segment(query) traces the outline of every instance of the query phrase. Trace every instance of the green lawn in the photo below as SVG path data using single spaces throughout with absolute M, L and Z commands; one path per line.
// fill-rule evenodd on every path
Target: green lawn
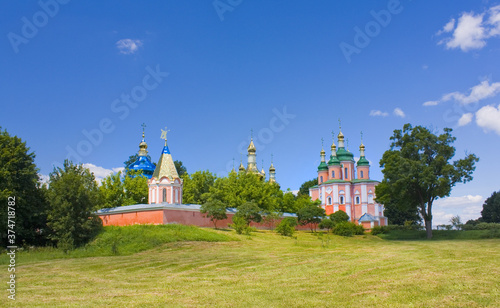
M 46 260 L 45 252 L 36 252 L 30 257 L 24 254 L 18 258 L 17 272 L 18 276 L 17 299 L 12 307 L 206 307 L 462 307 L 500 307 L 500 239 L 419 241 L 392 241 L 369 235 L 347 238 L 329 235 L 319 236 L 300 231 L 295 238 L 284 238 L 268 231 L 259 231 L 250 236 L 236 236 L 233 231 L 215 231 L 205 228 L 204 234 L 211 233 L 217 242 L 200 242 L 190 241 L 166 243 L 152 249 L 129 255 L 65 258 Z M 0 273 L 1 281 L 7 281 L 7 269 Z M 1 305 L 8 305 L 6 288 Z

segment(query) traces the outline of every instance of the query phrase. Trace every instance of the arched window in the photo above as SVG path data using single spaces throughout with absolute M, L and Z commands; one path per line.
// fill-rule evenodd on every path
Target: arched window
M 345 168 L 345 180 L 348 180 L 348 168 Z
M 162 191 L 162 202 L 167 202 L 167 194 L 166 196 L 167 191 L 165 187 Z
M 336 171 L 332 170 L 331 175 L 332 178 L 335 178 L 335 172 Z
M 340 196 L 340 204 L 344 204 L 344 196 Z
M 355 201 L 356 199 L 356 204 L 360 204 L 360 197 L 358 196 L 356 196 Z
M 360 171 L 360 177 L 363 178 L 364 178 L 364 176 L 363 173 L 364 175 L 363 171 Z
M 332 198 L 330 197 L 328 197 L 328 205 L 331 205 L 332 203 Z
M 323 176 L 320 176 L 320 184 L 323 183 Z

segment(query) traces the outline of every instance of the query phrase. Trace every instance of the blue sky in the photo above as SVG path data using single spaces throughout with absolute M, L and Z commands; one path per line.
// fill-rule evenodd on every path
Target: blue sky
M 382 180 L 378 163 L 384 151 L 388 149 L 392 132 L 407 123 L 425 126 L 437 131 L 450 126 L 456 138 L 457 159 L 471 151 L 480 157 L 472 183 L 456 185 L 450 198 L 438 201 L 434 211 L 434 224 L 447 223 L 452 215 L 458 214 L 465 220 L 478 217 L 484 200 L 498 189 L 500 124 L 500 1 L 494 1 L 272 1 L 223 0 L 217 1 L 70 1 L 7 1 L 0 13 L 3 37 L 0 41 L 2 98 L 1 126 L 24 140 L 35 153 L 40 173 L 46 175 L 67 157 L 89 165 L 99 178 L 122 166 L 127 157 L 137 152 L 142 130 L 141 123 L 146 123 L 146 138 L 153 161 L 158 160 L 163 145 L 160 128 L 168 127 L 170 149 L 174 158 L 183 161 L 189 172 L 207 169 L 222 176 L 232 168 L 233 157 L 238 166 L 242 151 L 244 161 L 251 128 L 256 141 L 258 167 L 268 170 L 272 154 L 281 188 L 295 190 L 305 181 L 315 177 L 322 137 L 327 151 L 331 142 L 331 131 L 339 132 L 338 118 L 342 118 L 342 131 L 349 140 L 349 149 L 357 156 L 362 130 L 367 157 L 372 163 L 372 178 Z

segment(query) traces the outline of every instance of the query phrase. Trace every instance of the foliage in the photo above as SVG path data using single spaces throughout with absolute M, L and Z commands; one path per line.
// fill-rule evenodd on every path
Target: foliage
M 288 217 L 281 220 L 281 221 L 276 228 L 276 232 L 281 235 L 284 236 L 290 236 L 290 237 L 294 234 L 295 230 L 295 226 L 297 225 L 297 220 L 293 217 Z
M 261 210 L 268 211 L 278 209 L 282 198 L 283 193 L 277 183 L 270 183 L 265 181 L 257 174 L 242 172 L 238 173 L 234 172 L 230 172 L 227 177 L 218 178 L 216 179 L 213 187 L 211 187 L 208 200 L 216 199 L 221 201 L 231 207 L 237 208 L 247 202 L 255 202 Z
M 380 226 L 373 226 L 375 227 L 371 228 L 371 233 L 372 235 L 376 235 L 384 233 L 382 227 Z
M 363 235 L 364 233 L 364 229 L 362 225 L 356 225 L 355 223 L 343 221 L 342 222 L 336 223 L 334 228 L 333 229 L 333 234 L 342 236 Z
M 214 224 L 214 227 L 217 228 L 217 221 L 227 219 L 226 208 L 225 204 L 218 200 L 213 200 L 215 201 L 210 201 L 206 203 L 201 206 L 200 211 L 202 213 L 207 215 Z
M 50 183 L 48 191 L 48 199 L 50 203 L 50 209 L 48 213 L 48 225 L 53 230 L 52 238 L 57 244 L 61 248 L 66 251 L 85 244 L 96 236 L 102 228 L 102 223 L 100 219 L 94 212 L 97 208 L 99 195 L 97 184 L 92 173 L 81 165 L 75 165 L 66 159 L 62 168 L 54 168 L 54 170 L 50 175 Z
M 317 177 L 313 179 L 305 182 L 301 185 L 299 189 L 298 196 L 305 195 L 309 196 L 309 188 L 318 184 L 318 179 Z
M 390 150 L 385 151 L 379 165 L 383 168 L 384 179 L 376 188 L 377 201 L 388 205 L 397 204 L 402 207 L 407 206 L 413 208 L 417 207 L 418 211 L 425 223 L 428 238 L 432 238 L 432 206 L 435 199 L 449 196 L 452 187 L 457 183 L 465 183 L 472 180 L 472 173 L 475 169 L 475 163 L 479 160 L 474 154 L 470 154 L 465 158 L 449 163 L 455 154 L 455 149 L 451 144 L 457 139 L 451 135 L 452 129 L 445 128 L 444 133 L 438 136 L 421 126 L 413 127 L 409 124 L 405 124 L 402 130 L 396 130 L 391 138 L 392 142 Z
M 261 209 L 258 207 L 256 203 L 252 202 L 247 202 L 237 208 L 237 213 L 233 216 L 243 218 L 248 226 L 252 221 L 257 223 L 262 221 L 262 217 L 260 213 Z
M 335 212 L 331 214 L 330 213 L 330 218 L 333 222 L 337 223 L 349 221 L 349 217 L 347 213 L 341 210 L 339 210 Z
M 123 205 L 140 204 L 144 204 L 148 203 L 148 179 L 142 175 L 142 171 L 138 170 L 137 171 L 129 170 L 126 175 L 123 181 L 124 192 L 124 196 L 125 196 Z
M 234 229 L 235 229 L 236 233 L 238 234 L 242 234 L 251 235 L 249 234 L 257 229 L 254 228 L 249 226 L 247 221 L 243 217 L 235 215 L 234 215 L 232 219 L 233 223 L 228 226 Z
M 310 202 L 309 204 L 301 208 L 297 213 L 298 221 L 301 225 L 305 225 L 309 224 L 311 231 L 316 231 L 316 227 L 321 221 L 325 215 L 325 210 L 319 206 L 314 202 Z
M 0 126 L 0 202 L 1 206 L 0 217 L 0 240 L 2 247 L 9 245 L 7 241 L 8 220 L 9 212 L 15 216 L 15 245 L 42 245 L 46 243 L 47 239 L 46 237 L 48 230 L 46 223 L 46 212 L 48 205 L 46 199 L 46 188 L 39 183 L 38 170 L 34 164 L 35 155 L 19 137 L 10 135 L 6 130 L 2 131 Z M 11 209 L 8 208 L 10 200 L 11 204 Z
M 296 205 L 297 205 L 296 201 L 297 197 L 290 191 L 288 191 L 284 193 L 282 197 L 282 201 L 280 202 L 279 211 L 282 212 L 292 213 L 296 213 L 297 209 Z
M 197 171 L 191 174 L 186 173 L 181 176 L 183 180 L 183 203 L 188 204 L 205 204 L 209 196 L 209 191 L 213 186 L 217 177 L 213 174 L 207 170 L 205 171 Z
M 325 218 L 320 222 L 319 227 L 321 229 L 327 229 L 328 232 L 334 228 L 335 226 L 335 222 L 331 219 L 329 218 Z
M 455 230 L 462 230 L 463 224 L 461 221 L 461 220 L 460 216 L 456 215 L 457 216 L 453 216 L 450 220 L 450 222 L 452 226 Z
M 481 218 L 484 222 L 495 223 L 500 223 L 500 191 L 498 192 L 494 192 L 490 197 L 486 199 L 481 212 Z
M 384 215 L 387 217 L 391 224 L 399 225 L 403 225 L 407 221 L 413 221 L 417 223 L 422 221 L 418 211 L 418 203 L 414 201 L 414 204 L 410 206 L 408 204 L 409 200 L 397 200 L 396 195 L 393 195 L 390 201 L 384 204 Z
M 125 204 L 125 196 L 124 187 L 122 179 L 122 172 L 117 172 L 117 173 L 109 175 L 102 180 L 99 189 L 99 194 L 100 198 L 99 203 L 101 208 L 112 208 L 122 206 Z
M 270 212 L 266 212 L 263 217 L 263 222 L 267 225 L 268 225 L 271 230 L 274 230 L 276 223 L 282 217 L 282 213 L 271 211 Z
M 174 163 L 176 170 L 179 176 L 180 177 L 186 174 L 187 176 L 187 168 L 183 165 L 182 161 L 176 160 L 175 159 Z

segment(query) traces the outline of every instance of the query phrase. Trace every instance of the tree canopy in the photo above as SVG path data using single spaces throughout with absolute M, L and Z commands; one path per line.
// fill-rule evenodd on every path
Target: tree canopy
M 319 206 L 317 202 L 310 201 L 307 205 L 298 210 L 297 214 L 298 218 L 298 222 L 302 225 L 306 225 L 309 224 L 311 231 L 315 231 L 317 226 L 322 220 L 325 216 L 325 210 Z
M 10 135 L 6 130 L 2 131 L 0 126 L 0 202 L 2 206 L 0 213 L 1 242 L 3 247 L 7 246 L 8 201 L 9 197 L 14 198 L 15 218 L 16 223 L 15 228 L 16 235 L 15 244 L 20 245 L 24 243 L 32 245 L 40 245 L 45 243 L 45 234 L 47 233 L 46 218 L 46 212 L 48 205 L 45 198 L 45 190 L 39 182 L 38 170 L 34 164 L 35 155 L 19 137 Z
M 436 135 L 426 128 L 421 126 L 414 127 L 410 124 L 405 124 L 402 130 L 395 130 L 393 136 L 389 139 L 392 141 L 390 149 L 385 152 L 380 162 L 384 179 L 376 188 L 377 201 L 383 204 L 396 204 L 402 208 L 417 208 L 419 214 L 424 220 L 428 238 L 432 238 L 432 205 L 436 199 L 449 196 L 456 183 L 465 183 L 472 180 L 472 174 L 475 169 L 475 164 L 479 159 L 473 154 L 469 154 L 463 159 L 450 162 L 455 154 L 455 149 L 451 144 L 457 139 L 451 135 L 452 129 L 446 127 L 441 135 Z
M 48 197 L 51 205 L 48 214 L 48 224 L 53 232 L 52 239 L 57 242 L 58 247 L 66 251 L 82 245 L 86 243 L 94 237 L 102 229 L 102 222 L 98 216 L 94 213 L 98 208 L 98 204 L 99 196 L 98 187 L 93 174 L 81 165 L 75 165 L 66 159 L 62 168 L 55 168 L 50 175 L 50 182 L 48 192 Z
M 207 170 L 205 171 L 197 171 L 191 174 L 186 173 L 181 176 L 183 180 L 183 203 L 188 204 L 203 204 L 208 200 L 210 188 L 214 185 L 216 178 L 218 177 Z
M 206 203 L 201 206 L 200 211 L 202 213 L 207 215 L 214 224 L 214 227 L 217 228 L 217 221 L 225 219 L 227 219 L 226 208 L 226 207 L 222 202 L 218 200 L 213 200 L 215 201 L 210 201 Z
M 305 182 L 300 186 L 298 194 L 299 196 L 302 195 L 309 195 L 309 188 L 318 184 L 318 179 L 316 176 L 316 178 L 309 180 Z
M 494 192 L 490 197 L 486 199 L 481 212 L 481 217 L 482 221 L 489 223 L 500 223 L 500 191 L 498 192 Z

